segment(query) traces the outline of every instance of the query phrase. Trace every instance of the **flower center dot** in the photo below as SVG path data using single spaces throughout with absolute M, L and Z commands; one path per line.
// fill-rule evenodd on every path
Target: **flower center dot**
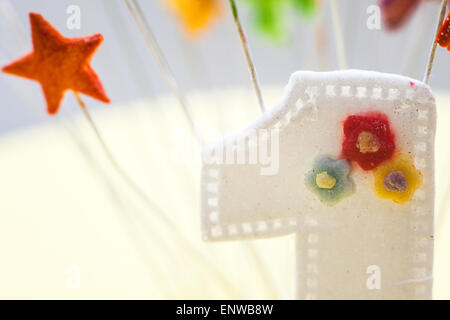
M 372 153 L 377 152 L 380 148 L 380 144 L 378 139 L 375 135 L 371 133 L 366 131 L 362 131 L 358 136 L 356 147 L 359 149 L 361 153 L 365 154 L 366 153 Z
M 391 172 L 387 175 L 386 176 L 383 181 L 383 185 L 386 189 L 390 191 L 401 192 L 405 192 L 407 189 L 408 185 L 406 180 L 404 176 L 401 172 L 394 171 L 392 172 Z
M 334 187 L 336 183 L 336 179 L 325 171 L 316 175 L 316 183 L 319 188 L 326 189 L 330 189 Z

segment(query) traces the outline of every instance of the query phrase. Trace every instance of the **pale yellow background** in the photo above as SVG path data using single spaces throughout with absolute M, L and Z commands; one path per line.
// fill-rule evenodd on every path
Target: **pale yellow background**
M 176 299 L 243 298 L 294 298 L 294 242 L 291 236 L 263 240 L 214 243 L 202 243 L 200 231 L 199 193 L 200 171 L 198 159 L 194 156 L 199 150 L 191 139 L 182 114 L 173 99 L 163 98 L 158 100 L 136 102 L 119 108 L 108 106 L 93 115 L 107 142 L 122 165 L 165 213 L 152 210 L 126 186 L 112 169 L 83 118 L 69 119 L 63 115 L 51 119 L 50 123 L 0 137 L 0 298 L 172 298 Z M 450 199 L 450 95 L 437 93 L 438 115 L 436 177 L 437 184 L 435 268 L 434 297 L 444 299 L 450 299 L 450 222 L 448 218 Z M 210 138 L 214 138 L 214 128 L 220 128 L 222 134 L 242 129 L 260 115 L 251 92 L 243 90 L 227 90 L 206 95 L 198 93 L 189 97 L 196 121 Z M 282 88 L 268 88 L 264 91 L 267 105 L 275 105 L 282 95 Z M 63 107 L 74 106 L 73 99 L 67 99 Z M 21 104 L 15 108 L 28 108 Z

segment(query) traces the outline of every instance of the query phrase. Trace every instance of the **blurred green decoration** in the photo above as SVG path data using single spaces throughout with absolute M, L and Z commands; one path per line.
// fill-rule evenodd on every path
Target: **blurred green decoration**
M 251 7 L 253 21 L 258 31 L 265 36 L 277 42 L 283 42 L 287 39 L 286 14 L 286 10 L 293 9 L 300 14 L 302 18 L 309 18 L 313 17 L 317 9 L 317 0 L 245 0 Z
M 302 16 L 309 18 L 313 17 L 316 11 L 317 7 L 317 0 L 290 0 Z
M 285 5 L 286 0 L 247 0 L 252 8 L 253 21 L 257 29 L 264 35 L 269 37 L 274 40 L 282 40 L 286 36 L 285 25 L 283 18 L 283 9 Z

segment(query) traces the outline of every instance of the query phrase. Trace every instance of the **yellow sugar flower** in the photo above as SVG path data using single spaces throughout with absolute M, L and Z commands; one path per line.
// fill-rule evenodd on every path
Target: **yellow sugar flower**
M 413 159 L 409 154 L 398 153 L 391 159 L 381 164 L 374 170 L 375 184 L 375 193 L 379 198 L 390 199 L 397 203 L 402 204 L 410 201 L 412 198 L 416 190 L 421 186 L 423 178 L 421 172 L 415 168 Z
M 220 15 L 222 11 L 222 5 L 221 0 L 164 0 L 179 18 L 189 34 L 195 36 L 209 28 L 212 24 Z

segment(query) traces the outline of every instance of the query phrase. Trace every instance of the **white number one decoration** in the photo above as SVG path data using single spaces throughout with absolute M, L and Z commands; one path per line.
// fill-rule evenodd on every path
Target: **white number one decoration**
M 436 115 L 434 98 L 429 87 L 421 82 L 400 76 L 372 72 L 351 70 L 326 73 L 296 72 L 291 78 L 281 103 L 267 112 L 247 129 L 238 134 L 205 148 L 203 156 L 202 183 L 202 232 L 205 240 L 214 241 L 275 237 L 292 233 L 296 235 L 296 265 L 297 299 L 431 299 L 432 284 L 434 187 L 434 142 Z M 343 155 L 344 121 L 350 116 L 370 117 L 374 114 L 386 116 L 391 131 L 395 136 L 395 154 L 372 170 L 363 170 L 358 161 L 347 161 Z M 366 132 L 358 134 L 356 146 L 363 154 L 374 153 L 384 148 L 383 141 Z M 380 192 L 386 195 L 392 199 L 380 196 Z M 404 196 L 405 191 L 413 197 Z M 377 181 L 379 191 L 375 192 Z

